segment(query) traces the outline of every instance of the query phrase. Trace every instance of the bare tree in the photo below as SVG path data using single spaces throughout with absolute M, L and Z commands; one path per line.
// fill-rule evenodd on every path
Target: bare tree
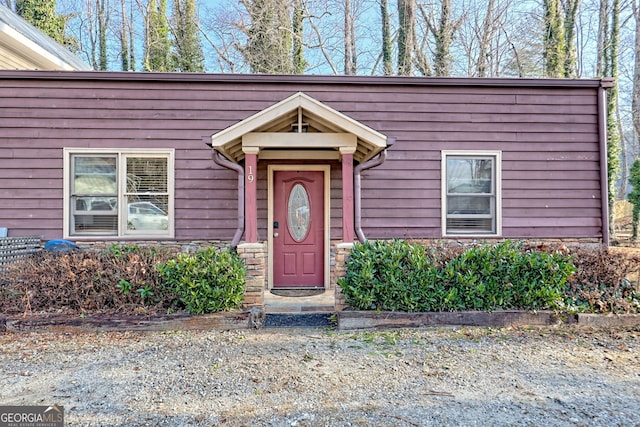
M 293 72 L 291 21 L 289 9 L 286 0 L 240 0 L 240 4 L 247 10 L 248 20 L 244 26 L 240 27 L 247 39 L 246 43 L 239 47 L 252 72 L 261 73 L 281 73 L 288 74 Z
M 580 0 L 564 0 L 563 4 L 564 20 L 564 60 L 563 69 L 565 78 L 569 78 L 576 77 L 578 72 L 577 67 L 576 38 L 576 30 L 577 14 Z
M 304 8 L 302 0 L 294 0 L 293 7 L 292 29 L 293 43 L 293 66 L 295 74 L 303 74 L 307 65 L 304 55 Z
M 479 35 L 478 53 L 477 62 L 477 73 L 478 77 L 488 77 L 487 67 L 491 62 L 490 58 L 491 52 L 491 41 L 492 41 L 496 31 L 496 26 L 494 25 L 495 19 L 495 0 L 488 0 L 487 11 L 482 24 Z
M 121 0 L 120 8 L 121 16 L 121 26 L 119 30 L 120 44 L 120 54 L 122 69 L 122 71 L 130 71 L 135 69 L 134 31 L 133 16 L 133 8 L 131 4 L 129 4 L 129 9 L 125 0 Z
M 635 44 L 634 48 L 635 54 L 632 82 L 633 89 L 632 90 L 632 122 L 635 130 L 636 138 L 640 141 L 640 12 L 637 0 L 632 0 L 632 11 L 635 23 Z
M 620 156 L 621 152 L 619 127 L 617 112 L 619 100 L 618 93 L 618 53 L 620 33 L 620 0 L 613 0 L 611 11 L 610 29 L 608 33 L 611 37 L 604 43 L 609 49 L 605 49 L 606 55 L 605 71 L 606 75 L 614 79 L 614 86 L 609 91 L 607 111 L 607 133 L 608 139 L 607 143 L 608 165 L 609 200 L 610 208 L 614 203 L 617 192 L 615 190 L 620 171 Z M 613 230 L 613 217 L 610 225 Z
M 398 49 L 398 75 L 410 76 L 413 72 L 413 54 L 415 50 L 415 16 L 416 0 L 398 0 L 398 14 L 399 22 L 397 43 Z
M 461 23 L 452 21 L 451 12 L 451 0 L 441 0 L 441 9 L 439 26 L 433 29 L 435 40 L 436 51 L 434 61 L 434 74 L 437 76 L 446 76 L 451 75 L 452 64 L 453 60 L 451 56 L 451 46 L 454 35 Z
M 457 34 L 458 44 L 463 48 L 466 74 L 470 76 L 485 77 L 499 76 L 513 68 L 518 70 L 517 75 L 521 74 L 521 48 L 517 44 L 517 38 L 511 36 L 512 31 L 516 33 L 509 21 L 510 17 L 509 13 L 512 5 L 511 1 L 488 0 L 488 2 L 473 0 L 469 0 L 462 4 L 463 13 L 460 28 Z
M 393 74 L 392 53 L 392 42 L 390 17 L 388 7 L 388 0 L 381 0 L 380 4 L 382 23 L 382 48 L 381 57 L 383 65 L 383 74 L 388 76 Z
M 544 14 L 544 48 L 543 52 L 544 64 L 544 76 L 558 78 L 563 75 L 564 60 L 563 59 L 565 48 L 563 25 L 560 2 L 559 0 L 543 0 Z
M 433 74 L 437 76 L 447 76 L 452 74 L 453 57 L 451 51 L 453 41 L 462 24 L 464 17 L 454 18 L 452 14 L 451 0 L 440 0 L 440 7 L 436 9 L 434 5 L 428 10 L 424 4 L 418 4 L 421 19 L 421 23 L 426 29 L 423 33 L 423 37 L 420 42 L 422 53 L 431 43 L 434 47 L 430 50 L 433 54 Z M 426 57 L 422 57 L 418 56 L 418 63 L 426 62 Z M 423 67 L 418 67 L 423 74 L 428 75 L 423 71 Z
M 345 59 L 344 64 L 344 73 L 347 75 L 355 75 L 357 72 L 357 54 L 356 47 L 355 24 L 355 17 L 352 8 L 352 4 L 351 0 L 344 0 L 344 55 Z
M 196 8 L 195 0 L 173 0 L 172 32 L 173 38 L 173 51 L 171 55 L 172 69 L 176 71 L 193 72 L 204 72 L 204 58 L 201 41 Z
M 200 24 L 201 33 L 205 42 L 203 47 L 212 51 L 206 55 L 212 62 L 211 67 L 220 72 L 236 73 L 250 71 L 239 48 L 244 43 L 243 34 L 240 29 L 245 27 L 246 11 L 237 5 L 237 1 L 205 6 L 204 13 L 200 13 L 203 18 Z
M 107 49 L 107 30 L 109 23 L 109 4 L 108 0 L 96 0 L 96 8 L 98 16 L 98 29 L 99 51 L 99 70 L 108 70 Z

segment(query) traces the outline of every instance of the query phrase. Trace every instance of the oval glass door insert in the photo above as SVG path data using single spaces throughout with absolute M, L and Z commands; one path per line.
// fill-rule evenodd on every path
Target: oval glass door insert
M 310 207 L 309 198 L 306 190 L 302 184 L 295 184 L 290 193 L 288 203 L 288 223 L 289 233 L 295 241 L 300 242 L 304 240 L 308 232 L 310 223 Z

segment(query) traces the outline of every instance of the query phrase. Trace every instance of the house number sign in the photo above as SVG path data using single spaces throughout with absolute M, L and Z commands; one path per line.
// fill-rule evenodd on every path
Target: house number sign
M 247 180 L 249 183 L 253 183 L 255 179 L 252 169 L 252 165 L 248 166 Z

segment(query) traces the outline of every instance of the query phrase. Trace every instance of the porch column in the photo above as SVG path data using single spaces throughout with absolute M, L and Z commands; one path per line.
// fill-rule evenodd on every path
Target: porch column
M 354 189 L 353 185 L 354 181 L 353 176 L 353 154 L 355 151 L 355 147 L 341 147 L 340 151 L 342 159 L 342 205 L 343 227 L 343 241 L 350 243 L 355 240 L 354 217 Z
M 258 241 L 257 222 L 257 156 L 260 149 L 256 147 L 244 147 L 243 150 L 245 154 L 245 239 L 246 243 L 255 243 Z

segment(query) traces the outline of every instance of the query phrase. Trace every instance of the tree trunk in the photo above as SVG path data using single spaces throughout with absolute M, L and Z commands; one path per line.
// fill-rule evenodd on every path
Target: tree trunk
M 105 7 L 105 0 L 96 0 L 96 5 L 98 25 L 98 36 L 99 56 L 98 65 L 100 70 L 108 70 L 107 49 L 107 39 L 106 35 L 109 18 L 108 13 Z
M 620 8 L 620 0 L 613 0 L 611 15 L 611 22 L 610 39 L 608 43 L 604 43 L 611 48 L 605 49 L 609 63 L 607 68 L 610 72 L 609 76 L 614 78 L 615 84 L 610 90 L 608 95 L 607 121 L 608 143 L 608 168 L 609 202 L 610 212 L 613 212 L 613 204 L 616 198 L 616 184 L 620 171 L 620 142 L 619 125 L 616 114 L 618 102 L 618 52 L 620 28 L 620 22 L 619 18 Z M 614 230 L 614 225 L 613 215 L 610 215 L 610 231 Z
M 382 33 L 382 54 L 383 72 L 385 76 L 389 76 L 393 74 L 392 53 L 391 28 L 387 0 L 381 0 Z
M 399 25 L 397 45 L 398 47 L 398 75 L 407 76 L 412 75 L 413 69 L 412 65 L 413 61 L 415 26 L 415 0 L 398 0 L 398 7 Z
M 600 0 L 597 46 L 597 55 L 596 76 L 603 76 L 607 74 L 606 70 L 608 62 L 607 59 L 607 53 L 606 43 L 609 37 L 608 8 L 608 0 Z
M 564 58 L 565 47 L 564 38 L 564 28 L 560 11 L 559 0 L 544 0 L 544 49 L 543 53 L 544 63 L 544 76 L 551 78 L 559 78 L 563 76 Z
M 344 0 L 344 58 L 345 56 L 344 65 L 344 73 L 347 75 L 355 75 L 357 70 L 354 55 L 355 36 L 354 33 L 354 20 L 352 10 L 351 0 Z
M 437 76 L 447 76 L 451 74 L 451 64 L 452 60 L 450 50 L 454 34 L 456 30 L 457 24 L 453 23 L 451 19 L 451 0 L 441 0 L 441 11 L 439 27 L 434 35 L 435 37 L 436 51 L 434 61 L 434 74 Z
M 304 42 L 303 35 L 304 21 L 304 12 L 302 0 L 294 0 L 294 6 L 292 23 L 293 31 L 293 52 L 294 74 L 303 74 L 306 68 L 307 63 L 304 57 L 304 52 L 303 48 Z
M 564 14 L 564 60 L 563 69 L 565 78 L 575 78 L 577 75 L 577 61 L 575 41 L 576 37 L 576 20 L 579 3 L 580 0 L 566 0 Z
M 477 73 L 478 77 L 487 77 L 487 58 L 489 54 L 491 41 L 493 34 L 492 28 L 494 23 L 494 18 L 495 0 L 489 0 L 487 7 L 487 11 L 483 22 L 482 31 L 479 42 L 477 64 Z
M 239 0 L 247 11 L 250 24 L 243 29 L 247 40 L 245 45 L 239 48 L 252 72 L 257 73 L 273 73 L 289 74 L 293 72 L 291 25 L 291 17 L 285 0 Z
M 633 15 L 635 19 L 635 56 L 633 76 L 632 103 L 632 119 L 636 137 L 636 140 L 640 141 L 640 11 L 638 5 L 637 0 L 633 0 Z
M 185 72 L 204 72 L 204 57 L 200 40 L 196 9 L 195 0 L 174 0 L 173 5 L 173 31 L 174 49 L 171 58 L 171 70 Z

